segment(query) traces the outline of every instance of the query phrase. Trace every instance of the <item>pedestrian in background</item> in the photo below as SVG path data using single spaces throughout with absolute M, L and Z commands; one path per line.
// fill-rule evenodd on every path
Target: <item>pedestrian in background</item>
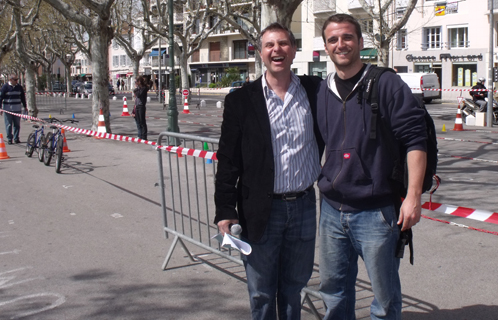
M 116 85 L 117 86 L 117 90 L 118 90 L 122 89 L 120 87 L 121 83 L 119 79 L 118 78 Z
M 18 75 L 12 74 L 9 79 L 9 82 L 2 86 L 0 93 L 0 103 L 1 109 L 12 112 L 12 113 L 21 114 L 24 108 L 25 115 L 27 112 L 24 88 L 18 83 Z M 7 136 L 8 144 L 16 143 L 16 144 L 20 143 L 19 135 L 20 131 L 20 116 L 5 113 L 4 118 L 6 132 Z M 4 112 L 0 111 L 0 115 Z
M 145 115 L 146 111 L 147 94 L 149 87 L 147 81 L 143 76 L 138 76 L 135 83 L 136 87 L 133 91 L 135 102 L 134 108 L 132 114 L 135 119 L 138 131 L 138 138 L 140 139 L 147 140 L 147 127 Z
M 316 201 L 314 185 L 320 170 L 320 140 L 314 121 L 316 117 L 316 88 L 322 79 L 317 77 L 297 76 L 290 70 L 297 50 L 295 37 L 289 29 L 277 23 L 273 23 L 260 33 L 261 58 L 267 70 L 260 78 L 226 96 L 219 148 L 217 152 L 218 166 L 215 185 L 216 223 L 223 234 L 230 233 L 230 224 L 240 223 L 242 230 L 241 238 L 252 246 L 252 253 L 242 257 L 245 266 L 252 316 L 253 320 L 269 320 L 280 319 L 299 320 L 301 315 L 301 291 L 306 285 L 312 273 L 314 260 L 316 225 Z

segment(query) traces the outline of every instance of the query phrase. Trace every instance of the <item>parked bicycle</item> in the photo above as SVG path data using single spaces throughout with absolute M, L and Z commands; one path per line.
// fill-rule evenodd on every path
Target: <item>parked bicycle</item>
M 27 157 L 31 157 L 35 149 L 37 149 L 36 150 L 38 154 L 38 158 L 40 162 L 43 162 L 43 156 L 44 154 L 42 146 L 44 141 L 45 141 L 44 129 L 44 125 L 42 125 L 34 124 L 32 127 L 34 128 L 33 132 L 28 136 L 28 138 L 26 146 L 26 151 L 25 153 Z
M 62 164 L 63 158 L 63 143 L 64 137 L 62 133 L 62 130 L 59 126 L 51 125 L 52 132 L 47 133 L 44 141 L 43 148 L 43 160 L 46 166 L 50 165 L 52 157 L 55 153 L 55 169 L 56 173 L 60 173 L 60 169 Z M 62 121 L 55 118 L 51 118 L 47 120 L 51 123 L 58 123 L 69 122 L 74 123 L 79 121 L 72 119 L 67 119 Z

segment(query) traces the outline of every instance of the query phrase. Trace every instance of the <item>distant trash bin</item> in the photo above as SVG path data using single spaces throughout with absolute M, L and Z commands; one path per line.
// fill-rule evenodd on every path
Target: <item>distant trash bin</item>
M 216 103 L 216 107 L 218 108 L 222 108 L 222 103 L 223 102 L 219 101 Z
M 205 100 L 201 100 L 200 105 L 201 109 L 202 108 L 206 107 L 206 103 Z

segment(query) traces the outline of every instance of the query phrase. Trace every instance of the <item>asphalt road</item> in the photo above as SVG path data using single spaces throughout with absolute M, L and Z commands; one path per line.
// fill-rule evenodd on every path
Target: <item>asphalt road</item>
M 66 153 L 61 174 L 56 174 L 53 165 L 48 167 L 37 161 L 36 152 L 31 159 L 24 155 L 25 144 L 5 146 L 10 159 L 0 161 L 0 180 L 2 184 L 0 195 L 0 319 L 250 319 L 245 284 L 236 277 L 233 271 L 222 263 L 216 267 L 190 263 L 180 248 L 175 251 L 167 271 L 162 271 L 161 266 L 172 239 L 165 239 L 162 229 L 158 183 L 157 152 L 147 145 L 98 139 L 68 132 L 66 141 L 71 152 Z M 401 273 L 403 292 L 403 320 L 498 319 L 497 270 L 498 225 L 434 211 L 423 210 L 425 217 L 414 229 L 415 263 L 412 267 L 406 258 L 402 260 Z M 453 131 L 457 108 L 455 104 L 429 104 L 428 109 L 435 119 L 440 153 L 438 172 L 444 182 L 431 199 L 437 203 L 493 212 L 497 211 L 498 129 L 465 127 L 466 131 Z M 192 103 L 189 114 L 183 113 L 183 101 L 178 100 L 180 132 L 218 138 L 223 108 L 216 108 L 216 101 L 223 101 L 223 95 L 204 95 L 207 107 L 199 109 Z M 91 101 L 82 99 L 69 99 L 65 102 L 52 100 L 39 104 L 40 117 L 75 118 L 80 121 L 77 126 L 86 129 L 91 128 Z M 111 128 L 114 134 L 137 136 L 133 118 L 120 116 L 123 110 L 123 100 L 111 100 Z M 147 108 L 149 140 L 155 140 L 159 133 L 167 129 L 167 111 L 153 99 Z M 357 289 L 358 299 L 356 312 L 358 319 L 368 319 L 368 306 L 372 297 L 365 271 L 361 269 L 358 278 Z M 29 123 L 23 121 L 20 140 L 25 141 L 31 129 Z M 309 313 L 303 311 L 303 319 L 314 319 Z M 429 195 L 423 195 L 424 202 L 429 200 Z

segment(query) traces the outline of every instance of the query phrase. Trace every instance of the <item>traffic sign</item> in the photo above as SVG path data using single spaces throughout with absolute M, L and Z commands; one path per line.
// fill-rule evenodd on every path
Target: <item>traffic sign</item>
M 458 97 L 457 98 L 458 104 L 461 104 L 464 99 L 465 98 L 460 96 Z
M 185 89 L 183 91 L 183 95 L 186 96 L 190 95 L 189 94 L 189 90 Z

